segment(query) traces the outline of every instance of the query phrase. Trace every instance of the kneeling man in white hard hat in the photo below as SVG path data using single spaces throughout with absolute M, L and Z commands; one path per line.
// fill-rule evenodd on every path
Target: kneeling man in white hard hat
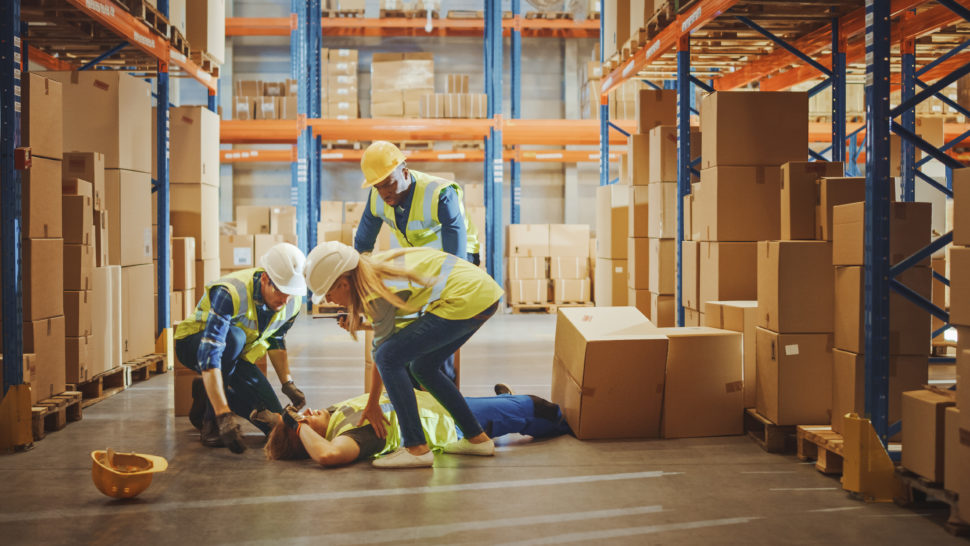
M 202 444 L 211 447 L 226 447 L 238 454 L 245 450 L 239 426 L 232 414 L 242 415 L 268 435 L 270 428 L 263 419 L 253 419 L 263 412 L 283 413 L 283 408 L 267 379 L 255 363 L 267 353 L 282 384 L 282 391 L 297 408 L 305 405 L 305 396 L 295 385 L 290 374 L 284 337 L 299 313 L 307 290 L 303 275 L 305 255 L 293 244 L 281 243 L 271 248 L 260 260 L 260 267 L 233 272 L 207 285 L 194 313 L 178 325 L 175 334 L 175 352 L 181 364 L 202 374 L 192 385 L 193 403 L 189 416 L 193 426 L 200 429 Z

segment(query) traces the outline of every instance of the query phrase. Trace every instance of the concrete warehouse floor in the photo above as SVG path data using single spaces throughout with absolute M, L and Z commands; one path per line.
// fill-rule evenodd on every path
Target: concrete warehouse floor
M 246 424 L 250 449 L 241 456 L 201 446 L 187 418 L 172 418 L 172 372 L 142 383 L 85 410 L 83 419 L 43 439 L 30 452 L 0 457 L 0 542 L 6 544 L 129 543 L 150 544 L 326 544 L 400 542 L 477 543 L 553 543 L 607 541 L 620 543 L 853 544 L 966 544 L 943 531 L 944 509 L 910 511 L 891 504 L 866 504 L 850 499 L 835 480 L 793 457 L 767 454 L 745 436 L 685 440 L 581 442 L 570 436 L 534 443 L 506 441 L 494 458 L 437 455 L 435 469 L 380 471 L 365 463 L 334 470 L 322 470 L 310 462 L 266 462 L 261 451 L 262 435 Z M 466 395 L 489 395 L 496 380 L 510 383 L 517 392 L 548 396 L 555 324 L 554 315 L 504 315 L 492 319 L 462 351 L 462 382 Z M 288 338 L 295 377 L 313 406 L 319 407 L 363 392 L 362 349 L 329 319 L 302 319 Z M 167 456 L 170 466 L 139 498 L 116 502 L 100 494 L 91 483 L 89 451 L 110 447 Z

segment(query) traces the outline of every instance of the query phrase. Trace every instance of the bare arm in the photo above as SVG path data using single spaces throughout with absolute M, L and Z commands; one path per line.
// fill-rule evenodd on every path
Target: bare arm
M 281 383 L 285 383 L 292 380 L 289 367 L 287 351 L 284 349 L 268 350 L 267 353 L 275 371 Z
M 383 383 L 376 364 L 371 370 L 371 388 L 366 406 L 357 424 L 359 426 L 363 425 L 365 420 L 370 422 L 379 438 L 386 438 L 387 435 L 386 426 L 389 422 L 381 410 L 380 405 L 380 399 L 383 389 Z
M 313 460 L 322 466 L 327 467 L 337 466 L 350 463 L 356 460 L 360 453 L 360 446 L 352 439 L 346 436 L 338 436 L 332 442 L 321 436 L 309 426 L 299 426 L 299 436 L 302 443 L 307 452 Z

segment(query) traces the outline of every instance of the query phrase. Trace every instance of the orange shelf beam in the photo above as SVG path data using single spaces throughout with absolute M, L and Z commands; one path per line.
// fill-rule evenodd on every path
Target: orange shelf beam
M 28 60 L 38 64 L 48 70 L 59 71 L 66 71 L 75 70 L 76 66 L 71 63 L 54 57 L 45 52 L 38 49 L 28 44 Z
M 503 154 L 506 160 L 512 160 L 524 162 L 571 163 L 584 162 L 599 162 L 599 151 L 557 150 L 538 151 L 534 150 L 506 150 Z M 290 150 L 224 150 L 220 152 L 223 163 L 288 163 L 296 161 L 296 147 Z M 481 162 L 485 159 L 483 150 L 469 149 L 456 149 L 452 150 L 403 150 L 409 162 Z M 325 162 L 360 162 L 364 150 L 334 150 L 321 150 L 321 160 Z M 615 160 L 626 153 L 622 151 L 610 153 L 611 160 Z
M 330 36 L 483 36 L 485 22 L 481 19 L 432 19 L 433 30 L 429 33 L 424 30 L 426 18 L 322 18 L 322 35 Z M 599 20 L 576 21 L 563 19 L 552 20 L 544 19 L 520 19 L 503 20 L 504 33 L 508 36 L 517 22 L 524 37 L 595 38 L 599 36 Z M 226 36 L 288 36 L 295 26 L 291 18 L 253 18 L 231 17 L 226 19 Z
M 292 144 L 296 143 L 300 130 L 300 123 L 296 120 L 222 120 L 220 126 L 220 139 L 222 143 L 240 144 L 279 143 L 287 143 Z

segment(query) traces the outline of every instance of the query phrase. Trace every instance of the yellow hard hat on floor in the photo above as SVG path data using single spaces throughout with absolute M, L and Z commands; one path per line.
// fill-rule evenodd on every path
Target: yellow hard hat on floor
M 361 161 L 361 168 L 365 178 L 361 188 L 369 188 L 379 183 L 392 173 L 399 166 L 405 162 L 406 158 L 402 151 L 392 143 L 385 141 L 374 141 L 363 153 Z
M 146 489 L 152 483 L 152 474 L 167 470 L 167 460 L 162 457 L 153 455 L 133 453 L 116 453 L 112 450 L 96 450 L 91 453 L 92 461 L 92 478 L 97 488 L 107 496 L 118 498 L 129 498 L 134 497 Z

